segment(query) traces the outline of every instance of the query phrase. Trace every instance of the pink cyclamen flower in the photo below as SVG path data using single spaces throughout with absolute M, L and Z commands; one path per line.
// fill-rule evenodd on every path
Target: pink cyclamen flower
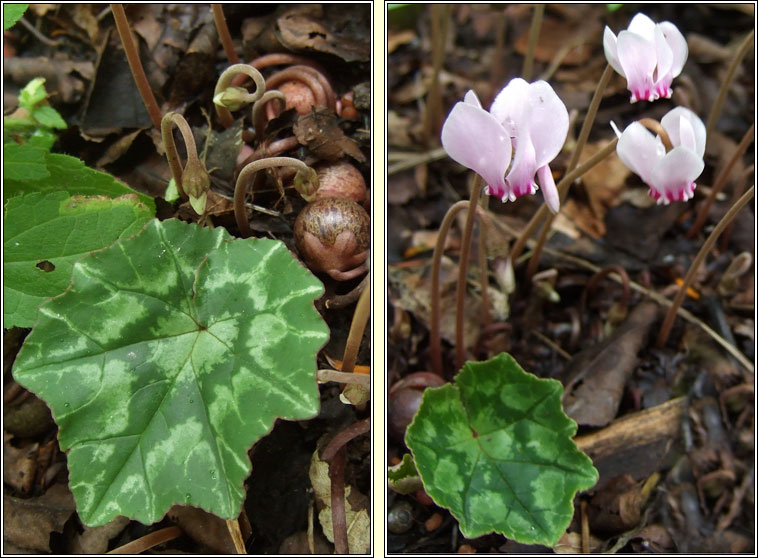
M 704 166 L 703 158 L 705 147 L 706 133 L 704 124 L 695 113 L 685 107 L 677 107 L 666 114 L 661 121 L 661 125 L 667 132 L 673 148 L 667 153 L 661 138 L 654 135 L 638 122 L 631 123 L 621 134 L 613 122 L 612 126 L 619 139 L 617 146 L 617 154 L 624 164 L 641 177 L 650 188 L 650 195 L 660 204 L 668 204 L 673 201 L 685 201 L 693 197 L 696 186 L 694 180 L 702 173 Z
M 489 112 L 483 110 L 475 92 L 469 91 L 462 102 L 456 104 L 444 124 L 441 137 L 443 147 L 451 158 L 481 175 L 487 183 L 485 193 L 500 197 L 502 201 L 513 201 L 519 196 L 535 193 L 538 187 L 534 179 L 537 174 L 547 206 L 554 212 L 558 212 L 559 200 L 557 189 L 548 164 L 558 155 L 565 141 L 568 130 L 568 110 L 547 82 L 540 81 L 530 84 L 520 78 L 515 78 L 497 95 Z
M 639 12 L 632 20 L 627 30 L 621 31 L 617 38 L 607 25 L 605 28 L 603 42 L 606 58 L 613 69 L 626 78 L 628 88 L 631 92 L 631 103 L 641 100 L 653 101 L 661 97 L 670 98 L 672 94 L 671 85 L 673 78 L 679 75 L 686 61 L 688 53 L 687 42 L 675 25 L 669 22 L 655 23 L 645 15 Z

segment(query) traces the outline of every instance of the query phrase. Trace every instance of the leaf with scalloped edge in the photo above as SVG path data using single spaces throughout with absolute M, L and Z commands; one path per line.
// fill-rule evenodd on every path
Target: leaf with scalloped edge
M 244 481 L 251 471 L 248 449 L 272 429 L 276 418 L 297 420 L 315 417 L 319 408 L 319 392 L 316 381 L 316 354 L 328 339 L 328 329 L 312 303 L 323 291 L 323 285 L 278 241 L 266 239 L 234 239 L 221 227 L 212 230 L 174 220 L 152 221 L 139 234 L 79 260 L 74 266 L 70 289 L 40 306 L 38 322 L 17 356 L 13 372 L 17 381 L 46 401 L 59 427 L 60 447 L 68 453 L 69 481 L 83 523 L 101 526 L 121 514 L 147 524 L 158 521 L 174 503 L 201 507 L 225 519 L 238 517 L 244 495 Z
M 153 213 L 132 194 L 113 199 L 105 196 L 86 197 L 72 196 L 65 192 L 34 193 L 9 198 L 5 208 L 4 253 L 3 264 L 4 326 L 32 327 L 36 321 L 37 307 L 48 298 L 62 293 L 69 284 L 73 263 L 85 254 L 108 246 L 117 240 L 137 233 L 153 217 Z
M 577 491 L 589 489 L 597 482 L 598 474 L 590 459 L 577 448 L 571 437 L 576 434 L 577 424 L 565 415 L 561 406 L 562 385 L 556 380 L 539 378 L 524 371 L 510 355 L 503 353 L 486 362 L 467 362 L 452 384 L 425 390 L 418 412 L 407 429 L 405 440 L 413 456 L 427 494 L 439 505 L 448 508 L 456 518 L 465 537 L 474 538 L 494 531 L 522 543 L 553 546 L 568 526 L 574 513 L 573 499 Z

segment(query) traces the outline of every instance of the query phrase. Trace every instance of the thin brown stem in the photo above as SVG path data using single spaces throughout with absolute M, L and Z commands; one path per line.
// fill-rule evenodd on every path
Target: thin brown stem
M 371 301 L 370 290 L 370 281 L 361 294 L 357 302 L 347 339 L 343 356 L 342 372 L 352 372 L 355 365 L 358 352 L 366 325 L 370 316 Z
M 180 537 L 183 533 L 179 527 L 173 526 L 155 531 L 119 547 L 108 552 L 108 554 L 138 554 L 158 545 Z
M 566 168 L 567 174 L 558 186 L 559 196 L 561 203 L 564 201 L 571 181 L 582 174 L 573 176 L 570 181 L 567 180 L 578 163 L 581 153 L 587 140 L 605 89 L 613 74 L 612 66 L 607 65 L 601 77 L 594 94 L 569 163 Z M 527 226 L 518 238 L 511 252 L 511 260 L 515 263 L 526 245 L 526 241 L 530 238 L 543 218 L 549 211 L 547 204 L 543 204 L 527 225 Z M 593 156 L 585 165 L 594 159 Z
M 477 210 L 477 206 L 484 186 L 484 180 L 477 174 L 475 178 L 465 222 L 461 250 L 461 257 L 459 263 L 459 269 L 458 280 L 456 288 L 456 369 L 460 369 L 463 365 L 465 360 L 465 351 L 463 330 L 464 318 L 464 307 L 467 279 L 468 262 L 475 215 Z
M 245 103 L 253 103 L 263 96 L 266 89 L 266 83 L 263 77 L 257 69 L 247 64 L 235 64 L 226 69 L 221 75 L 218 80 L 214 92 L 214 98 L 232 85 L 232 82 L 236 75 L 242 74 L 253 79 L 256 87 L 255 92 L 247 95 L 245 98 Z M 233 122 L 233 118 L 230 111 L 226 107 L 213 103 L 218 117 L 224 127 L 229 128 Z
M 360 374 L 352 372 L 345 372 L 328 369 L 318 369 L 316 378 L 319 383 L 332 382 L 347 384 L 358 384 L 368 389 L 370 388 L 371 376 L 367 374 Z
M 440 117 L 442 106 L 439 77 L 444 60 L 447 29 L 450 12 L 450 5 L 431 4 L 432 42 L 432 74 L 428 92 L 424 114 L 422 136 L 427 147 L 432 143 L 433 139 L 439 140 L 438 136 Z
M 533 70 L 534 54 L 539 37 L 545 8 L 544 4 L 536 4 L 533 8 L 533 15 L 529 33 L 528 44 L 523 66 L 522 76 L 527 82 L 531 80 Z
M 234 209 L 235 219 L 242 237 L 246 238 L 250 236 L 252 232 L 249 226 L 245 209 L 245 193 L 248 184 L 258 171 L 269 168 L 290 166 L 295 168 L 300 171 L 309 172 L 315 175 L 315 171 L 298 159 L 287 157 L 271 157 L 251 162 L 244 167 L 240 173 L 236 181 L 234 195 Z
M 706 200 L 702 205 L 697 215 L 693 224 L 687 234 L 687 238 L 692 239 L 698 234 L 706 220 L 709 211 L 717 195 L 721 190 L 725 184 L 730 173 L 737 161 L 744 153 L 750 143 L 753 139 L 755 124 L 753 123 L 743 137 L 726 165 L 716 179 Z
M 226 519 L 226 524 L 236 550 L 237 554 L 246 554 L 246 551 L 238 520 L 236 519 L 230 520 Z
M 736 53 L 728 69 L 727 74 L 721 84 L 717 98 L 713 105 L 706 124 L 706 142 L 710 139 L 712 133 L 723 106 L 730 86 L 737 69 L 742 59 L 750 48 L 754 38 L 754 30 L 752 30 L 741 44 Z
M 560 198 L 564 198 L 566 193 L 570 187 L 571 183 L 593 168 L 614 151 L 618 142 L 618 138 L 614 138 L 603 148 L 578 167 L 564 176 L 557 186 Z M 534 222 L 534 227 L 538 223 L 540 214 L 546 214 L 550 211 L 544 203 L 535 216 L 518 238 L 511 252 L 512 261 L 516 261 L 531 233 L 528 230 L 530 225 Z M 555 216 L 551 214 L 545 226 L 542 230 L 539 238 L 534 246 L 532 258 L 534 258 L 534 254 L 538 255 L 541 251 Z M 527 273 L 528 278 L 536 271 L 536 264 L 534 264 L 534 268 L 531 274 Z
M 333 536 L 336 554 L 349 554 L 347 531 L 345 505 L 345 491 L 344 474 L 346 458 L 346 451 L 343 445 L 332 459 L 329 465 L 329 475 L 331 482 L 331 497 L 332 519 Z
M 111 8 L 117 28 L 118 32 L 120 36 L 131 71 L 136 83 L 138 90 L 147 109 L 153 124 L 156 129 L 160 129 L 162 114 L 151 88 L 148 82 L 142 65 L 139 56 L 123 6 L 120 4 L 111 4 Z
M 489 305 L 489 291 L 488 293 L 489 278 L 487 262 L 487 227 L 483 219 L 480 219 L 480 225 L 478 241 L 478 264 L 480 273 L 481 293 L 481 309 L 482 327 L 486 327 L 491 323 L 491 319 Z
M 223 10 L 223 6 L 220 4 L 211 4 L 212 11 L 215 25 L 222 43 L 225 53 L 230 64 L 238 64 L 240 60 L 235 50 L 230 33 L 228 28 Z
M 667 132 L 660 122 L 652 118 L 646 117 L 638 120 L 641 125 L 657 134 L 661 139 L 667 153 L 671 151 L 673 147 L 671 140 Z
M 676 296 L 668 310 L 658 335 L 656 346 L 660 349 L 664 346 L 667 340 L 679 307 L 680 307 L 686 293 L 700 267 L 721 233 L 728 224 L 734 219 L 737 214 L 752 198 L 754 194 L 754 186 L 751 187 L 729 210 L 722 218 L 708 237 L 693 261 L 683 282 L 678 291 Z
M 741 175 L 739 181 L 732 194 L 730 205 L 735 203 L 736 201 L 743 193 L 749 177 L 754 173 L 755 165 L 753 164 L 746 168 Z M 731 234 L 733 224 L 730 224 L 724 231 L 721 237 L 720 246 L 722 250 L 726 250 Z
M 370 431 L 371 425 L 370 418 L 366 418 L 354 423 L 334 436 L 330 442 L 326 445 L 321 453 L 321 460 L 330 462 L 340 449 L 353 439 Z

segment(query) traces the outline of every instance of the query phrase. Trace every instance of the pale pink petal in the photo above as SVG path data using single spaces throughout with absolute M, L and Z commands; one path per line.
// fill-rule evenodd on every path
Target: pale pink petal
M 465 94 L 463 102 L 476 107 L 482 109 L 482 106 L 476 94 L 473 90 L 470 90 Z
M 656 55 L 655 46 L 652 41 L 647 41 L 639 35 L 628 31 L 623 31 L 619 34 L 617 45 L 619 61 L 624 69 L 627 80 L 627 85 L 632 94 L 631 101 L 644 100 L 653 101 L 656 97 L 653 81 L 653 72 L 656 66 Z
M 603 43 L 604 51 L 608 62 L 616 72 L 625 77 L 625 74 L 618 58 L 617 47 L 617 39 L 615 35 L 607 25 L 604 30 Z
M 507 196 L 510 201 L 514 201 L 517 197 L 528 194 L 532 194 L 536 192 L 537 186 L 534 180 L 534 176 L 537 170 L 534 147 L 527 133 L 521 135 L 514 141 L 515 145 L 515 152 L 513 162 L 506 178 L 506 190 Z
M 528 105 L 528 92 L 530 88 L 530 84 L 521 78 L 513 78 L 494 99 L 490 112 L 506 129 L 510 133 L 511 137 L 516 137 L 523 125 L 529 121 Z
M 654 43 L 656 52 L 657 66 L 653 76 L 655 88 L 659 97 L 670 98 L 672 94 L 671 85 L 673 78 L 671 71 L 673 60 L 673 54 L 669 45 L 666 41 L 662 30 L 658 27 L 655 28 L 655 39 Z
M 539 181 L 539 184 L 542 190 L 544 199 L 547 206 L 554 214 L 558 212 L 560 205 L 559 194 L 551 172 L 548 165 L 544 165 L 538 169 L 537 173 Z
M 564 144 L 568 132 L 569 118 L 567 108 L 548 83 L 544 81 L 538 81 L 531 84 L 528 91 L 529 107 L 529 119 L 528 123 L 531 140 L 535 151 L 535 167 L 541 167 L 554 159 L 560 152 Z
M 643 179 L 646 183 L 650 184 L 651 171 L 665 153 L 660 144 L 648 130 L 640 123 L 634 122 L 625 129 L 620 138 L 617 145 L 617 154 L 624 164 Z
M 671 71 L 673 78 L 679 75 L 687 59 L 688 53 L 688 48 L 686 40 L 676 26 L 667 21 L 658 24 L 662 31 L 665 39 L 672 51 L 673 58 Z
M 638 13 L 631 20 L 627 30 L 640 36 L 648 41 L 652 42 L 654 38 L 654 30 L 656 25 L 655 22 L 646 15 L 642 13 Z
M 646 182 L 659 196 L 653 195 L 660 203 L 666 204 L 672 201 L 686 201 L 692 197 L 695 185 L 694 181 L 702 173 L 704 166 L 703 159 L 690 150 L 684 147 L 675 147 L 655 165 L 651 174 L 651 180 Z
M 706 129 L 701 119 L 692 111 L 684 107 L 676 107 L 663 116 L 660 122 L 671 138 L 674 145 L 685 145 L 680 138 L 680 131 L 681 127 L 680 120 L 685 119 L 691 126 L 692 132 L 694 136 L 694 144 L 686 146 L 691 148 L 698 156 L 702 158 L 705 150 L 706 136 Z
M 505 189 L 504 175 L 510 162 L 512 149 L 509 135 L 490 113 L 471 104 L 457 102 L 443 126 L 441 137 L 443 148 L 452 159 L 478 173 L 493 190 L 498 191 Z

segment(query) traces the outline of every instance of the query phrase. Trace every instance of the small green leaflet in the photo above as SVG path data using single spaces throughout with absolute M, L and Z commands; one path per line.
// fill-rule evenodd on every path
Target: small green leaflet
M 404 454 L 401 462 L 396 465 L 388 467 L 387 477 L 389 484 L 394 491 L 403 494 L 407 494 L 415 492 L 423 488 L 419 475 L 412 458 L 411 454 Z
M 494 532 L 523 543 L 553 546 L 564 532 L 573 517 L 573 499 L 577 491 L 589 489 L 597 482 L 598 474 L 588 457 L 579 451 L 571 438 L 576 432 L 576 423 L 565 415 L 561 407 L 562 385 L 556 380 L 539 378 L 524 371 L 510 355 L 502 354 L 488 361 L 466 363 L 453 384 L 425 390 L 420 408 L 406 433 L 406 443 L 411 451 L 426 491 L 438 505 L 448 508 L 459 522 L 461 531 L 468 539 Z
M 32 327 L 36 320 L 38 306 L 48 298 L 62 293 L 70 283 L 72 266 L 77 259 L 88 253 L 108 246 L 120 238 L 136 234 L 153 217 L 153 213 L 132 194 L 119 198 L 70 196 L 65 192 L 30 193 L 12 198 L 6 204 L 4 219 L 4 256 L 3 260 L 4 326 Z
M 7 160 L 4 165 L 6 174 L 4 185 L 4 200 L 23 192 L 45 192 L 59 190 L 64 190 L 70 195 L 105 195 L 113 197 L 118 197 L 127 194 L 136 194 L 147 207 L 155 212 L 155 202 L 151 197 L 136 191 L 119 181 L 109 174 L 86 167 L 82 161 L 77 158 L 62 154 L 44 153 L 44 166 L 49 175 L 33 178 L 29 175 L 20 175 L 16 173 L 8 177 Z M 6 157 L 8 152 L 8 147 L 14 144 L 6 144 L 4 148 Z M 16 146 L 20 147 L 32 147 L 30 146 Z
M 282 242 L 266 239 L 233 239 L 223 228 L 209 229 L 175 220 L 152 221 L 137 235 L 76 261 L 69 290 L 40 306 L 38 321 L 19 353 L 12 371 L 16 380 L 46 401 L 58 425 L 61 448 L 68 453 L 69 483 L 82 522 L 91 526 L 104 524 L 121 514 L 148 525 L 159 520 L 174 503 L 202 507 L 222 518 L 237 518 L 244 498 L 244 480 L 250 473 L 249 447 L 270 431 L 277 418 L 299 420 L 314 417 L 319 410 L 319 392 L 316 380 L 316 354 L 328 339 L 328 329 L 312 303 L 323 291 L 323 284 L 293 257 Z

